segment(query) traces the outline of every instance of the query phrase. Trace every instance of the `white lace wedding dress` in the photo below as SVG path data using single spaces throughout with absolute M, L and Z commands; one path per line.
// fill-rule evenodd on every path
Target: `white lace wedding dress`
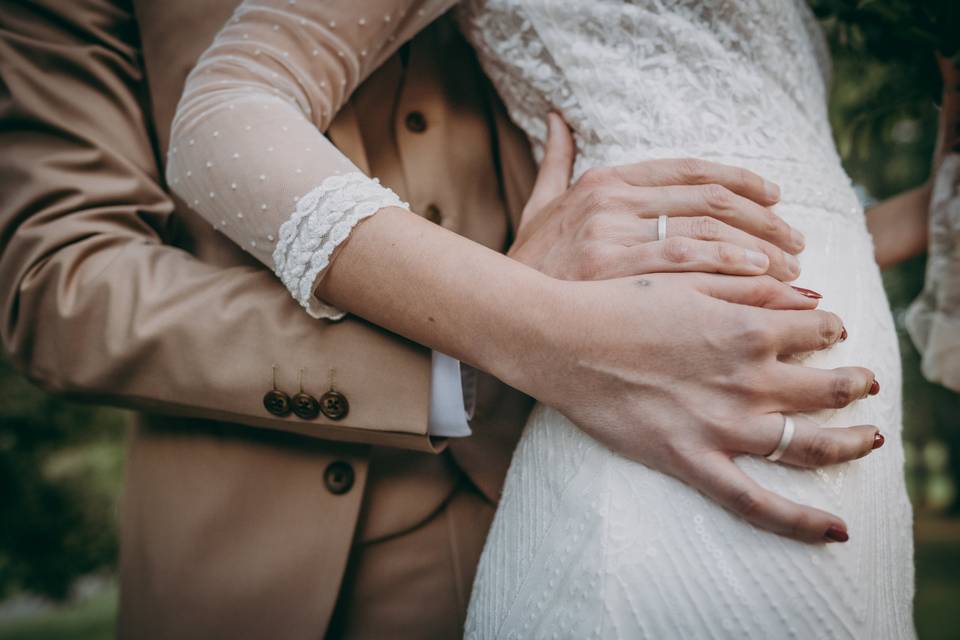
M 844 343 L 806 360 L 809 365 L 827 368 L 857 364 L 872 368 L 883 385 L 882 393 L 844 410 L 815 416 L 824 426 L 875 424 L 887 438 L 885 447 L 861 461 L 813 471 L 798 470 L 756 458 L 740 458 L 739 465 L 760 483 L 792 499 L 837 513 L 847 521 L 852 539 L 846 544 L 806 545 L 757 530 L 682 483 L 610 453 L 549 407 L 537 406 L 515 454 L 474 587 L 466 631 L 467 638 L 912 638 L 913 573 L 911 512 L 904 485 L 898 348 L 892 320 L 859 203 L 835 152 L 826 112 L 828 53 L 814 18 L 801 0 L 471 0 L 461 6 L 461 23 L 513 117 L 540 150 L 545 138 L 544 113 L 557 108 L 577 133 L 576 175 L 591 167 L 664 157 L 699 157 L 747 167 L 781 185 L 783 197 L 776 211 L 807 236 L 801 283 L 825 295 L 821 306 L 841 314 L 851 337 Z

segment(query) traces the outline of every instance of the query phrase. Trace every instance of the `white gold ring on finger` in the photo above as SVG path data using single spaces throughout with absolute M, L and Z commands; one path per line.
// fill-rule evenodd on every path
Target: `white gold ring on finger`
M 657 221 L 657 237 L 658 241 L 663 241 L 667 236 L 667 225 L 668 215 L 659 215 Z
M 780 460 L 792 441 L 795 433 L 795 423 L 791 417 L 784 415 L 784 421 L 783 428 L 779 443 L 772 453 L 766 456 L 766 459 L 772 462 L 776 462 Z

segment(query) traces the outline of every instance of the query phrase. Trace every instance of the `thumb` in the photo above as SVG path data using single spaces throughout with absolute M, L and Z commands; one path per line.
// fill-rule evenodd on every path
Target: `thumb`
M 525 210 L 535 215 L 548 203 L 558 197 L 568 189 L 575 155 L 575 145 L 569 128 L 558 114 L 551 112 L 547 116 L 548 134 L 543 157 L 535 184 Z

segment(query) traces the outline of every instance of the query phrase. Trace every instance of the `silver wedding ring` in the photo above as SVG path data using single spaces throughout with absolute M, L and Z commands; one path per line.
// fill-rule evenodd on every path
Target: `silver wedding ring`
M 667 236 L 667 225 L 668 215 L 659 215 L 657 221 L 657 237 L 658 241 L 663 241 Z
M 789 446 L 795 434 L 795 424 L 792 418 L 785 415 L 784 420 L 783 428 L 780 440 L 774 451 L 770 454 L 766 456 L 766 459 L 773 462 L 779 461 Z

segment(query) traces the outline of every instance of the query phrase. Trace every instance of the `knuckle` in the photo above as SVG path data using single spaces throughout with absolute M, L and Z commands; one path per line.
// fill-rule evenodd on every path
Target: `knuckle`
M 840 446 L 826 433 L 821 432 L 814 435 L 808 444 L 805 453 L 806 461 L 811 465 L 817 467 L 829 465 L 837 461 L 840 455 Z
M 693 234 L 699 239 L 711 241 L 719 239 L 721 232 L 720 222 L 710 216 L 703 216 L 692 219 Z
M 602 278 L 609 262 L 609 252 L 603 245 L 594 242 L 585 245 L 580 255 L 580 262 L 577 270 L 582 280 L 594 280 Z
M 745 310 L 744 317 L 739 322 L 737 339 L 742 348 L 746 350 L 750 353 L 765 353 L 771 349 L 774 342 L 774 338 L 772 330 L 769 325 L 755 318 L 751 313 L 749 316 Z
M 748 519 L 763 514 L 764 502 L 758 491 L 754 489 L 748 488 L 736 492 L 732 495 L 730 504 L 733 511 L 739 515 Z
M 858 396 L 856 386 L 851 378 L 844 375 L 837 375 L 833 380 L 831 384 L 831 396 L 834 408 L 842 408 L 847 406 L 857 399 Z
M 611 170 L 607 167 L 593 167 L 584 172 L 578 182 L 586 186 L 597 186 L 609 182 L 611 175 Z
M 773 236 L 784 238 L 790 238 L 790 229 L 786 223 L 770 210 L 766 208 L 765 221 L 765 229 L 767 233 Z
M 801 511 L 791 517 L 788 526 L 786 534 L 790 537 L 797 538 L 804 538 L 808 536 L 810 531 L 814 530 L 816 526 L 815 518 L 804 511 Z
M 584 221 L 581 230 L 582 236 L 587 240 L 598 240 L 605 237 L 608 227 L 608 222 L 604 216 L 599 214 L 590 217 Z
M 708 173 L 707 164 L 702 160 L 694 158 L 683 158 L 678 161 L 678 172 L 681 180 L 689 184 L 699 184 L 706 180 Z
M 742 420 L 728 418 L 726 419 L 709 419 L 704 421 L 708 431 L 718 444 L 728 446 L 743 442 L 746 430 Z M 730 381 L 738 393 L 743 393 L 748 399 L 754 388 L 747 376 L 732 376 Z
M 725 265 L 732 265 L 739 264 L 742 260 L 742 251 L 735 246 L 724 243 L 716 243 L 716 256 L 719 263 Z
M 837 315 L 827 312 L 820 312 L 819 319 L 818 329 L 821 340 L 825 346 L 832 344 L 839 339 L 842 329 L 842 323 Z
M 611 201 L 610 195 L 606 188 L 597 185 L 596 187 L 589 189 L 585 195 L 584 204 L 584 209 L 590 214 L 602 213 L 610 207 Z
M 667 439 L 660 450 L 662 462 L 667 470 L 669 469 L 680 477 L 689 477 L 695 471 L 697 463 L 697 458 L 687 449 L 681 446 L 672 439 Z
M 732 199 L 732 193 L 724 187 L 718 184 L 707 184 L 702 187 L 702 192 L 705 203 L 713 209 L 725 210 L 730 207 Z
M 691 251 L 691 244 L 686 238 L 680 237 L 671 237 L 665 239 L 662 243 L 662 256 L 664 260 L 671 263 L 680 264 L 687 262 L 689 259 Z

